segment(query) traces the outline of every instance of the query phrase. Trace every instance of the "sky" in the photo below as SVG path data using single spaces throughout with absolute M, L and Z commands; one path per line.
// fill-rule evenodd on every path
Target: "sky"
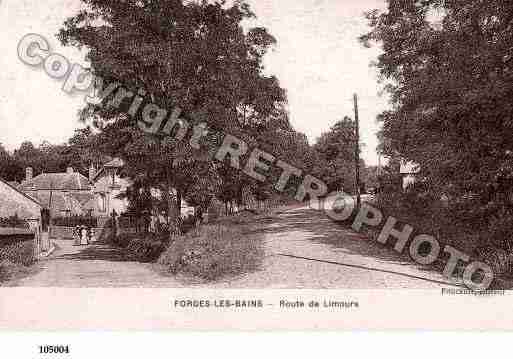
M 312 143 L 345 115 L 353 117 L 352 93 L 358 93 L 359 99 L 361 137 L 364 144 L 362 157 L 368 165 L 375 165 L 379 161 L 375 149 L 377 145 L 376 133 L 380 127 L 376 122 L 376 116 L 389 106 L 386 99 L 381 97 L 376 70 L 369 65 L 379 54 L 379 49 L 365 49 L 356 39 L 369 29 L 363 15 L 365 11 L 384 7 L 384 0 L 248 0 L 258 18 L 257 23 L 266 27 L 277 40 L 277 47 L 265 58 L 266 72 L 277 76 L 281 84 L 287 91 L 291 121 L 295 129 L 306 134 Z M 27 139 L 38 145 L 43 141 L 63 144 L 79 126 L 77 111 L 84 106 L 83 96 L 69 96 L 61 90 L 62 82 L 50 78 L 40 69 L 34 69 L 22 63 L 17 56 L 17 45 L 21 38 L 28 33 L 41 34 L 49 40 L 53 51 L 64 55 L 73 63 L 84 63 L 84 53 L 72 48 L 63 48 L 55 37 L 64 20 L 76 13 L 80 6 L 80 0 L 0 0 L 0 142 L 11 151 Z

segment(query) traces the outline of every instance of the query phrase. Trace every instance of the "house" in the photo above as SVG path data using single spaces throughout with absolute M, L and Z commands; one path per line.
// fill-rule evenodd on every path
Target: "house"
M 26 168 L 26 177 L 19 187 L 20 190 L 31 197 L 34 198 L 46 208 L 50 209 L 51 215 L 53 217 L 76 215 L 83 215 L 94 210 L 90 204 L 94 198 L 91 184 L 88 178 L 77 172 L 70 166 L 65 173 L 43 173 L 33 178 L 33 168 Z
M 114 210 L 118 215 L 124 213 L 128 210 L 129 203 L 127 198 L 122 198 L 131 184 L 131 181 L 120 176 L 120 170 L 125 164 L 123 160 L 116 158 L 111 161 L 103 165 L 101 170 L 94 174 L 94 169 L 90 168 L 90 176 L 96 203 L 96 207 L 94 215 L 99 217 L 111 215 Z M 190 206 L 185 200 L 182 200 L 181 215 L 184 217 L 194 214 L 194 208 Z M 152 188 L 152 195 L 157 198 L 163 198 L 159 189 Z M 176 190 L 174 194 L 176 195 Z
M 91 167 L 89 175 L 91 179 L 92 189 L 92 193 L 94 197 L 93 202 L 86 204 L 89 206 L 94 207 L 94 215 L 98 217 L 105 217 L 110 215 L 114 211 L 118 214 L 126 212 L 128 208 L 128 199 L 124 198 L 120 198 L 127 190 L 131 183 L 130 181 L 120 176 L 120 169 L 124 166 L 124 162 L 120 159 L 116 158 L 104 165 L 101 170 L 95 173 L 94 168 Z
M 0 179 L 0 217 L 3 218 L 17 217 L 26 221 L 30 227 L 30 231 L 34 233 L 34 256 L 38 257 L 41 252 L 47 252 L 50 248 L 50 243 L 47 232 L 45 233 L 43 213 L 44 215 L 44 206 L 34 198 L 21 191 L 7 182 Z
M 41 222 L 41 211 L 43 207 L 36 199 L 24 193 L 7 182 L 0 179 L 0 218 L 6 218 L 16 216 L 29 222 L 36 226 Z
M 89 178 L 69 167 L 65 173 L 43 173 L 34 177 L 32 168 L 26 168 L 26 179 L 17 187 L 24 193 L 35 199 L 45 207 L 51 209 L 51 217 L 62 217 L 76 215 L 91 215 L 97 217 L 107 217 L 114 211 L 119 214 L 125 212 L 128 206 L 128 200 L 118 198 L 130 185 L 129 181 L 121 178 L 118 171 L 125 165 L 121 159 L 114 159 L 103 166 L 98 172 L 91 166 L 89 173 Z
M 43 173 L 34 177 L 32 168 L 26 168 L 26 179 L 17 186 L 19 190 L 39 202 L 44 208 L 48 208 L 52 217 L 64 217 L 76 215 L 89 215 L 101 218 L 109 218 L 114 211 L 117 215 L 127 212 L 129 204 L 128 199 L 124 195 L 131 184 L 130 180 L 122 177 L 120 171 L 125 165 L 122 159 L 115 158 L 102 166 L 98 172 L 92 165 L 87 177 L 69 167 L 65 173 Z M 189 206 L 184 199 L 181 212 L 183 217 L 194 213 L 194 208 Z
M 420 167 L 416 164 L 412 162 L 405 161 L 401 161 L 400 169 L 400 173 L 402 178 L 402 184 L 403 190 L 405 190 L 416 182 L 417 176 L 420 170 Z

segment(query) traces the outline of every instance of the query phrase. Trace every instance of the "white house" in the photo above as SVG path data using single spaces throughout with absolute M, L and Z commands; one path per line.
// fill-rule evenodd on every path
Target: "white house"
M 34 198 L 28 195 L 12 185 L 0 179 L 0 218 L 7 218 L 15 216 L 26 221 L 29 224 L 31 232 L 35 234 L 34 241 L 34 256 L 38 257 L 41 252 L 47 252 L 50 248 L 50 242 L 48 236 L 48 231 L 44 232 L 43 223 L 42 213 L 44 206 L 41 204 Z
M 402 177 L 402 186 L 404 191 L 408 186 L 409 186 L 414 184 L 416 180 L 418 174 L 420 170 L 420 166 L 410 161 L 401 161 L 400 169 L 400 173 Z
M 124 166 L 124 162 L 120 159 L 114 159 L 103 166 L 102 169 L 93 175 L 90 174 L 93 190 L 95 205 L 94 215 L 100 217 L 109 216 L 114 210 L 118 215 L 127 211 L 129 204 L 127 198 L 119 198 L 120 195 L 126 193 L 127 190 L 131 183 L 128 179 L 121 178 L 119 171 Z

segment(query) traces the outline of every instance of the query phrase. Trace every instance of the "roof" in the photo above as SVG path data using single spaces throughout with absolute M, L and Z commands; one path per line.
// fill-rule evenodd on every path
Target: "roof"
M 50 208 L 52 215 L 59 215 L 63 212 L 68 212 L 73 215 L 80 215 L 84 213 L 83 207 L 81 201 L 77 198 L 75 194 L 59 192 L 60 191 L 38 191 L 34 196 L 38 198 L 38 199 L 46 208 Z M 90 196 L 89 197 L 86 202 L 88 202 L 95 195 L 89 194 L 85 194 Z
M 22 195 L 29 200 L 36 204 L 40 206 L 42 206 L 40 202 L 35 198 L 25 193 L 18 187 L 13 186 L 10 182 L 7 182 L 0 178 L 0 182 L 3 183 L 15 191 Z
M 25 219 L 30 218 L 36 218 L 33 216 L 36 216 L 33 209 L 31 210 L 30 206 L 20 201 L 7 197 L 0 200 L 0 217 L 8 217 L 14 214 L 14 213 L 18 215 L 18 217 Z M 17 188 L 5 181 L 0 178 L 0 184 L 2 184 L 21 196 L 33 205 L 35 205 L 39 208 L 38 212 L 42 207 L 42 204 L 36 199 L 24 193 Z
M 92 189 L 89 180 L 84 176 L 77 172 L 73 173 L 44 173 L 35 177 L 30 181 L 24 181 L 21 185 L 21 189 L 25 191 L 42 190 L 63 190 L 67 191 L 76 190 L 81 190 L 88 191 Z
M 106 168 L 116 168 L 118 169 L 124 166 L 126 164 L 125 163 L 122 159 L 116 158 L 114 158 L 114 159 L 104 165 L 103 166 L 95 175 L 93 180 L 95 180 L 104 172 Z
M 415 174 L 419 173 L 420 170 L 419 165 L 413 162 L 401 162 L 400 169 L 400 174 Z

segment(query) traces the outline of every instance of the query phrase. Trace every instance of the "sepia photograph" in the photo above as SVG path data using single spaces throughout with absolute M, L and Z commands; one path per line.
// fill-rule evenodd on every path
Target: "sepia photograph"
M 0 0 L 0 329 L 73 329 L 423 329 L 511 329 L 511 311 L 503 315 L 513 283 L 513 2 L 492 0 L 62 0 Z

